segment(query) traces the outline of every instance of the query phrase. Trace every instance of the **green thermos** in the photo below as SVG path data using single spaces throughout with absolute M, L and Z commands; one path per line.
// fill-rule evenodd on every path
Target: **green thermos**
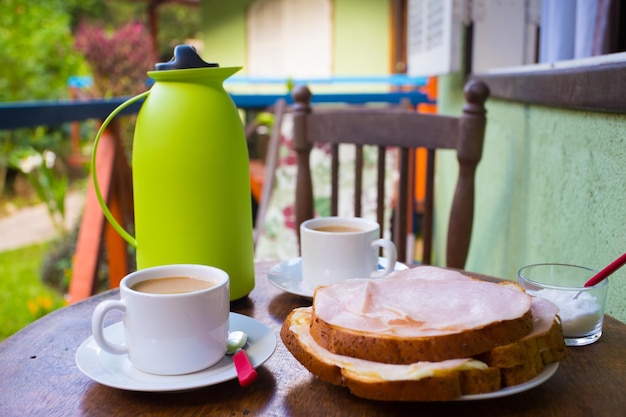
M 243 125 L 234 102 L 223 87 L 223 81 L 242 68 L 238 67 L 223 68 L 203 61 L 191 46 L 179 45 L 174 50 L 174 58 L 168 62 L 155 64 L 155 70 L 147 74 L 156 81 L 150 90 L 128 100 L 115 109 L 104 122 L 95 139 L 92 160 L 92 175 L 98 199 L 105 215 L 117 232 L 136 249 L 137 269 L 166 264 L 194 263 L 214 266 L 225 270 L 230 276 L 230 299 L 235 300 L 248 295 L 254 286 L 253 242 L 248 151 Z M 94 165 L 98 141 L 107 124 L 125 107 L 145 97 L 138 115 L 133 140 L 132 165 L 135 230 L 135 239 L 116 222 L 100 193 Z

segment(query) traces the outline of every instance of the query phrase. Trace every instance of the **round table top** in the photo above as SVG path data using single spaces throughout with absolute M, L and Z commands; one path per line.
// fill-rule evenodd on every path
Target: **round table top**
M 626 382 L 626 363 L 625 359 L 626 325 L 609 316 L 605 316 L 604 333 L 599 342 L 589 346 L 568 348 L 566 358 L 552 377 L 538 387 L 510 396 L 487 400 L 438 403 L 409 403 L 369 401 L 355 397 L 345 388 L 334 386 L 316 379 L 287 351 L 279 337 L 280 328 L 288 313 L 295 307 L 310 305 L 310 300 L 284 292 L 269 283 L 267 273 L 275 263 L 256 263 L 256 286 L 249 296 L 231 304 L 231 310 L 252 317 L 270 328 L 276 335 L 277 347 L 273 355 L 258 370 L 258 380 L 244 389 L 234 380 L 185 392 L 168 393 L 127 391 L 104 386 L 89 379 L 76 366 L 75 355 L 78 348 L 91 334 L 91 313 L 101 300 L 120 297 L 118 290 L 111 290 L 58 310 L 33 323 L 0 344 L 0 416 L 25 415 L 67 416 L 80 415 L 209 415 L 213 416 L 256 415 L 289 416 L 330 415 L 387 416 L 409 415 L 466 416 L 610 416 L 623 415 L 625 403 L 623 393 Z

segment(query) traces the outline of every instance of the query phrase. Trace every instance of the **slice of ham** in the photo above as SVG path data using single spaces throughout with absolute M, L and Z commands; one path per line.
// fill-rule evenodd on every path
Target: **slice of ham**
M 525 338 L 531 338 L 537 335 L 547 333 L 550 329 L 560 309 L 554 304 L 548 300 L 538 297 L 532 297 L 532 303 L 531 308 L 533 319 L 533 331 Z
M 419 267 L 395 271 L 385 277 L 386 279 L 397 278 L 409 278 L 425 280 L 453 280 L 472 281 L 472 278 L 457 271 L 433 266 L 421 266 Z
M 523 292 L 493 283 L 475 280 L 455 271 L 432 267 L 420 267 L 399 272 L 378 280 L 366 279 L 353 279 L 317 289 L 314 300 L 315 315 L 331 325 L 352 330 L 406 337 L 434 336 L 457 333 L 472 329 L 482 328 L 496 322 L 516 319 L 527 313 L 531 304 L 531 297 Z

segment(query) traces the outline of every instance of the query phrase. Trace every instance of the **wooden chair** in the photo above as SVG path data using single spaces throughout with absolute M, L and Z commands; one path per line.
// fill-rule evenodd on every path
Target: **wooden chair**
M 488 86 L 481 81 L 469 81 L 464 88 L 466 103 L 459 117 L 420 113 L 400 108 L 369 108 L 364 106 L 329 109 L 311 108 L 312 94 L 306 86 L 299 86 L 293 90 L 293 133 L 298 167 L 295 205 L 297 231 L 304 220 L 314 217 L 314 200 L 309 158 L 313 145 L 317 143 L 331 143 L 332 154 L 331 171 L 331 216 L 338 213 L 339 177 L 338 144 L 354 144 L 356 149 L 354 196 L 362 196 L 362 149 L 365 144 L 378 146 L 377 220 L 384 231 L 384 195 L 385 155 L 392 148 L 399 149 L 398 165 L 399 177 L 396 203 L 394 208 L 393 239 L 398 249 L 398 261 L 412 263 L 413 256 L 407 254 L 407 237 L 413 235 L 410 226 L 414 203 L 412 182 L 414 170 L 413 159 L 417 148 L 427 149 L 426 193 L 423 209 L 422 234 L 423 244 L 422 263 L 430 265 L 432 257 L 432 242 L 435 158 L 436 152 L 441 149 L 456 150 L 459 164 L 458 178 L 449 220 L 445 265 L 463 269 L 467 257 L 472 230 L 475 188 L 475 170 L 481 158 L 486 121 L 484 104 L 489 94 Z M 354 216 L 362 216 L 361 198 L 354 198 Z

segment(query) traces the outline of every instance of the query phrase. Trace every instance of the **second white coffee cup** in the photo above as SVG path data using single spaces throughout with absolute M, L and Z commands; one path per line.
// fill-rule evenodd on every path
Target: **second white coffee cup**
M 202 265 L 166 265 L 139 270 L 126 276 L 120 283 L 121 300 L 105 300 L 96 307 L 92 317 L 92 330 L 95 342 L 105 351 L 114 354 L 127 354 L 131 364 L 141 371 L 161 375 L 175 375 L 191 373 L 204 369 L 218 362 L 225 355 L 229 324 L 229 275 L 221 269 Z M 121 344 L 114 343 L 106 338 L 103 325 L 106 314 L 114 309 L 124 313 L 125 343 Z M 141 289 L 140 285 L 155 286 Z
M 302 223 L 300 227 L 302 274 L 303 283 L 308 288 L 313 290 L 320 285 L 327 285 L 351 278 L 375 278 L 385 276 L 394 270 L 397 258 L 396 246 L 389 240 L 380 238 L 380 228 L 378 223 L 363 218 L 353 217 L 322 217 L 308 220 Z M 378 256 L 379 248 L 383 248 L 385 263 L 383 270 L 378 270 Z

